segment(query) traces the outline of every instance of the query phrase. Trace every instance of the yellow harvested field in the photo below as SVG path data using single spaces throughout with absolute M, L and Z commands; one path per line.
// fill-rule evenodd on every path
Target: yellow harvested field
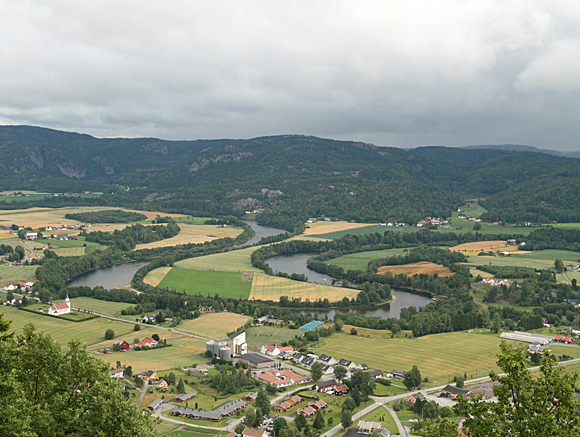
M 171 214 L 153 211 L 141 211 L 122 208 L 102 207 L 66 207 L 64 208 L 35 208 L 15 210 L 0 210 L 0 223 L 7 224 L 16 223 L 21 226 L 34 228 L 49 226 L 67 224 L 77 224 L 82 223 L 75 220 L 67 219 L 63 216 L 68 213 L 75 213 L 115 209 L 136 212 L 146 215 L 148 220 L 155 218 L 157 215 L 175 217 L 183 217 L 186 215 L 180 214 Z
M 211 241 L 216 239 L 229 237 L 234 238 L 243 232 L 242 229 L 231 227 L 221 228 L 215 225 L 183 224 L 179 223 L 180 230 L 179 234 L 171 238 L 147 244 L 138 244 L 135 250 L 142 249 L 146 249 L 172 246 L 191 243 L 203 243 L 207 241 Z
M 159 285 L 159 284 L 167 274 L 172 268 L 170 265 L 165 267 L 161 267 L 151 271 L 147 273 L 147 274 L 143 280 L 143 282 L 150 285 L 155 287 Z
M 303 234 L 304 235 L 314 235 L 330 233 L 370 226 L 370 224 L 366 223 L 351 223 L 344 221 L 318 221 L 320 222 L 307 224 L 307 228 Z
M 249 300 L 266 300 L 279 301 L 281 296 L 288 296 L 289 299 L 299 298 L 303 300 L 309 299 L 312 302 L 318 300 L 328 299 L 331 303 L 342 299 L 343 297 L 356 298 L 359 291 L 347 288 L 335 287 L 328 285 L 323 285 L 306 282 L 297 281 L 285 278 L 274 276 L 270 276 L 262 273 L 260 274 L 254 274 Z
M 380 274 L 385 274 L 389 272 L 394 275 L 400 274 L 404 274 L 408 276 L 411 276 L 419 274 L 437 275 L 443 277 L 452 276 L 453 272 L 446 267 L 434 263 L 426 262 L 419 262 L 415 263 L 412 263 L 400 265 L 386 266 L 379 267 L 378 272 Z
M 227 333 L 235 331 L 238 328 L 243 326 L 251 317 L 228 312 L 213 313 L 207 313 L 196 319 L 187 321 L 181 324 L 177 329 L 181 331 L 190 333 L 204 337 L 216 339 L 226 337 Z
M 479 252 L 483 250 L 506 250 L 506 240 L 495 240 L 493 241 L 484 241 L 478 242 L 466 243 L 451 247 L 449 250 L 451 251 L 466 252 L 470 252 L 475 251 Z M 510 251 L 517 249 L 517 246 L 511 246 Z

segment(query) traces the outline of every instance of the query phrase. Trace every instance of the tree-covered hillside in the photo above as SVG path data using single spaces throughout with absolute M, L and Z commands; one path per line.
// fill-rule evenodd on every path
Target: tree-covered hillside
M 148 138 L 130 139 L 98 139 L 90 136 L 26 126 L 0 126 L 0 189 L 33 189 L 57 192 L 88 190 L 106 192 L 101 198 L 85 201 L 97 204 L 189 213 L 203 216 L 242 215 L 246 210 L 265 209 L 261 222 L 290 229 L 297 223 L 309 217 L 324 215 L 349 220 L 372 222 L 387 220 L 414 222 L 426 216 L 447 217 L 468 195 L 489 198 L 484 204 L 490 211 L 485 217 L 496 220 L 519 221 L 577 221 L 580 216 L 579 187 L 580 161 L 546 154 L 497 150 L 424 147 L 407 151 L 396 148 L 378 147 L 358 142 L 340 141 L 295 135 L 288 135 L 239 140 L 168 141 Z M 55 206 L 68 201 L 49 199 L 37 203 L 43 206 Z M 84 202 L 76 199 L 69 202 Z

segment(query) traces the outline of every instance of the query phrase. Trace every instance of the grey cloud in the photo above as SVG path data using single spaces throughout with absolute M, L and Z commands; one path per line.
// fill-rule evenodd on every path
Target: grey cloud
M 580 75 L 580 7 L 575 2 L 479 1 L 426 0 L 405 2 L 386 1 L 247 1 L 201 2 L 179 1 L 24 2 L 8 1 L 0 3 L 0 80 L 0 123 L 37 125 L 74 130 L 100 136 L 155 136 L 172 139 L 243 137 L 288 133 L 295 133 L 367 141 L 382 145 L 409 147 L 428 144 L 450 145 L 516 143 L 563 150 L 578 150 Z

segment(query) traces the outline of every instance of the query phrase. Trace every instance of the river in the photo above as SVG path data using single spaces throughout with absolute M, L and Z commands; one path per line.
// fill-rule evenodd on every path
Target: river
M 418 307 L 423 307 L 432 301 L 430 298 L 416 294 L 397 289 L 392 289 L 392 294 L 395 299 L 388 304 L 372 307 L 364 307 L 330 310 L 319 310 L 318 312 L 323 318 L 325 314 L 329 318 L 333 318 L 337 311 L 341 313 L 355 312 L 365 316 L 374 316 L 382 318 L 400 318 L 400 309 L 412 306 Z M 307 276 L 309 282 L 327 285 L 331 285 L 332 278 L 326 275 L 313 271 L 307 267 L 306 260 L 317 254 L 304 254 L 280 255 L 265 260 L 272 269 L 279 272 L 303 274 Z
M 97 286 L 101 286 L 107 289 L 122 288 L 130 283 L 136 271 L 148 263 L 144 261 L 139 262 L 125 263 L 103 268 L 88 272 L 77 277 L 67 285 L 70 287 L 77 286 L 87 286 L 92 288 Z
M 233 246 L 238 247 L 250 246 L 258 242 L 261 238 L 271 236 L 288 233 L 288 231 L 280 229 L 267 226 L 259 225 L 256 221 L 252 220 L 243 220 L 255 231 L 255 235 L 251 239 L 246 242 Z

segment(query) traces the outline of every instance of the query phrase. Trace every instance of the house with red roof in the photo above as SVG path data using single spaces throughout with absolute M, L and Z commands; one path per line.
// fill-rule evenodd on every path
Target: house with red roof
M 69 314 L 71 311 L 72 306 L 69 298 L 67 295 L 65 302 L 57 304 L 52 305 L 49 309 L 48 312 L 49 315 L 59 316 L 65 314 Z
M 256 375 L 257 379 L 267 384 L 272 384 L 277 387 L 283 387 L 301 383 L 310 380 L 310 377 L 302 375 L 295 373 L 288 369 L 280 370 L 273 369 L 263 373 Z

